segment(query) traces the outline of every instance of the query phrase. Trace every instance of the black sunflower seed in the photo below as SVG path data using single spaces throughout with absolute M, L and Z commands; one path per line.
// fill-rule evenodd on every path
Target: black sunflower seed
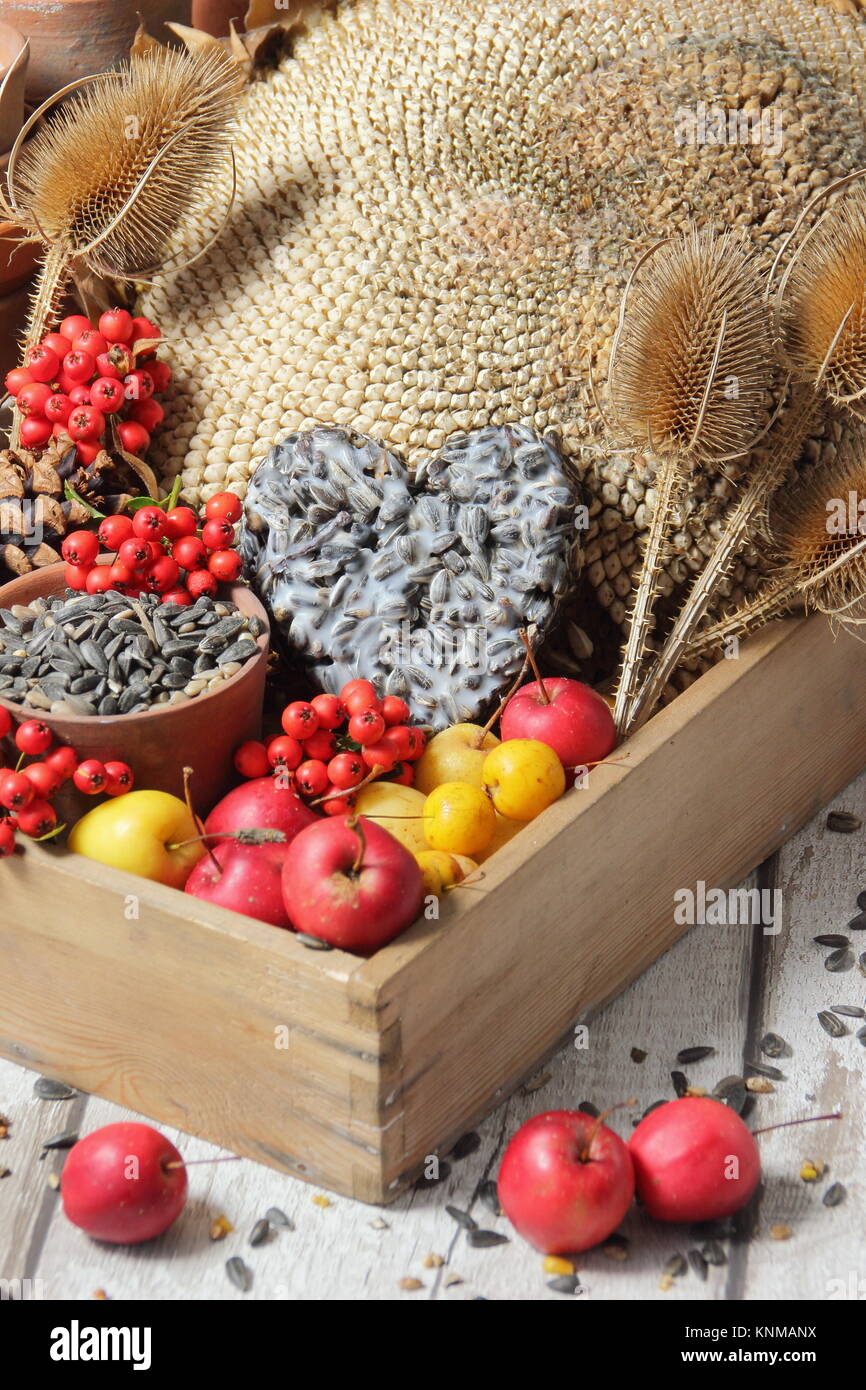
M 470 1245 L 476 1248 L 492 1248 L 509 1242 L 509 1236 L 490 1230 L 476 1228 L 467 1232 L 467 1239 Z
M 295 1226 L 291 1219 L 280 1209 L 275 1207 L 270 1207 L 265 1214 L 265 1218 L 270 1224 L 273 1227 L 285 1229 L 291 1231 L 295 1231 Z
M 844 811 L 831 811 L 827 816 L 826 823 L 827 829 L 834 832 L 850 834 L 860 829 L 862 823 L 859 817 L 850 812 Z
M 708 1274 L 708 1262 L 702 1252 L 697 1249 L 692 1249 L 688 1251 L 688 1261 L 696 1275 L 702 1280 L 706 1281 Z
M 702 1247 L 701 1252 L 708 1265 L 721 1266 L 727 1264 L 727 1257 L 722 1247 L 717 1240 L 708 1240 Z
M 845 947 L 831 951 L 824 961 L 824 968 L 833 973 L 843 973 L 853 968 L 855 961 L 853 953 Z
M 243 1293 L 249 1292 L 253 1282 L 253 1273 L 240 1256 L 233 1256 L 226 1261 L 225 1269 L 230 1282 Z
M 56 1101 L 69 1099 L 77 1094 L 75 1089 L 60 1081 L 48 1077 L 40 1076 L 36 1081 L 33 1089 L 36 1096 L 43 1099 Z
M 813 942 L 821 946 L 837 948 L 846 947 L 850 945 L 850 938 L 841 934 L 823 934 L 813 937 Z
M 581 1286 L 578 1275 L 576 1274 L 559 1276 L 547 1282 L 547 1287 L 555 1292 L 567 1295 L 574 1295 Z
M 599 1110 L 591 1101 L 583 1101 L 578 1105 L 578 1109 L 583 1113 L 588 1115 L 593 1118 L 598 1118 L 601 1112 Z
M 677 1252 L 669 1258 L 665 1264 L 662 1272 L 664 1277 L 677 1278 L 682 1276 L 687 1273 L 688 1267 L 685 1257 L 681 1253 Z
M 746 1063 L 747 1068 L 760 1076 L 767 1078 L 771 1080 L 780 1081 L 785 1079 L 783 1072 L 778 1068 L 765 1063 L 754 1060 L 751 1060 Z
M 271 1233 L 271 1229 L 270 1224 L 267 1218 L 263 1218 L 255 1223 L 251 1233 L 249 1242 L 251 1246 L 256 1247 L 265 1243 Z
M 739 1113 L 743 1108 L 748 1094 L 744 1077 L 732 1075 L 724 1078 L 718 1082 L 712 1093 L 714 1098 L 723 1102 Z
M 785 1055 L 788 1047 L 787 1043 L 778 1035 L 769 1031 L 761 1040 L 759 1044 L 760 1049 L 765 1055 L 775 1058 Z
M 847 1195 L 847 1190 L 842 1183 L 836 1182 L 831 1185 L 824 1193 L 822 1199 L 823 1205 L 827 1207 L 834 1207 L 840 1205 L 845 1199 Z
M 329 951 L 335 949 L 330 943 L 305 933 L 297 932 L 295 935 L 295 939 L 306 948 L 319 951 Z
M 833 1004 L 831 1008 L 834 1013 L 848 1017 L 857 1018 L 866 1018 L 866 1010 L 858 1006 Z
M 820 1011 L 817 1015 L 818 1020 L 824 1031 L 828 1033 L 831 1037 L 840 1038 L 847 1035 L 849 1030 L 835 1015 L 827 1011 Z
M 631 1060 L 638 1064 L 642 1063 L 646 1058 L 648 1054 L 645 1050 L 636 1047 L 632 1047 L 630 1053 Z
M 498 1195 L 498 1189 L 495 1181 L 488 1179 L 480 1184 L 477 1194 L 479 1199 L 482 1203 L 492 1214 L 499 1216 L 503 1214 Z
M 864 1046 L 866 1046 L 866 1025 L 864 1027 L 858 1030 L 856 1034 L 856 1039 Z
M 689 1083 L 687 1078 L 683 1072 L 675 1070 L 671 1072 L 671 1080 L 675 1093 L 678 1098 L 683 1098 L 687 1091 Z
M 447 1205 L 445 1210 L 458 1225 L 463 1229 L 471 1232 L 478 1230 L 478 1224 L 469 1213 L 453 1205 Z
M 481 1147 L 481 1140 L 479 1135 L 474 1132 L 468 1132 L 459 1139 L 451 1151 L 450 1156 L 455 1160 L 461 1160 L 475 1153 Z
M 858 958 L 858 964 L 861 971 L 866 976 L 866 952 L 862 952 Z
M 683 1049 L 677 1053 L 676 1060 L 678 1063 L 684 1065 L 697 1062 L 714 1054 L 716 1049 L 712 1046 L 698 1046 Z
M 79 1134 L 75 1131 L 69 1130 L 60 1133 L 43 1142 L 42 1146 L 43 1151 L 60 1150 L 68 1149 L 74 1146 L 78 1142 Z
M 849 930 L 866 930 L 866 895 L 861 893 L 858 897 L 858 905 L 862 910 L 853 918 L 849 921 L 848 926 Z M 864 900 L 861 904 L 861 898 Z

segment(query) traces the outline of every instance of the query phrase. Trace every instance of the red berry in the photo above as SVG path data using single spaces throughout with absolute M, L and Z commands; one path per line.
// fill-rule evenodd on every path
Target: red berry
M 146 587 L 150 592 L 161 594 L 168 592 L 177 587 L 180 575 L 180 569 L 176 561 L 168 555 L 163 555 L 152 564 L 146 575 Z
M 96 368 L 99 374 L 122 382 L 125 377 L 133 370 L 134 362 L 130 351 L 126 346 L 119 344 L 113 344 L 106 353 L 99 354 L 96 359 Z
M 80 566 L 90 566 L 95 562 L 99 552 L 99 542 L 97 537 L 93 532 L 82 530 L 70 533 L 64 540 L 61 548 L 63 557 L 69 564 Z
M 0 804 L 9 811 L 17 813 L 31 803 L 35 796 L 35 790 L 31 782 L 20 773 L 9 771 L 4 772 L 0 771 Z
M 386 695 L 382 701 L 382 713 L 386 726 L 390 727 L 407 723 L 411 716 L 410 708 L 405 701 L 392 695 Z
M 379 703 L 375 688 L 370 681 L 357 679 L 347 683 L 340 692 L 340 699 L 350 716 L 361 712 L 366 709 L 378 709 Z
M 54 772 L 61 781 L 67 780 L 73 776 L 79 762 L 78 755 L 70 745 L 60 745 L 48 753 L 44 760 L 45 764 Z
M 388 780 L 400 785 L 413 786 L 415 771 L 411 764 L 407 762 L 396 763 L 393 775 Z
M 155 392 L 160 393 L 164 392 L 167 388 L 172 378 L 172 374 L 171 370 L 167 364 L 161 361 L 150 361 L 147 369 L 153 381 Z
M 165 419 L 165 411 L 156 399 L 143 399 L 135 402 L 130 408 L 128 418 L 142 426 L 151 435 Z
M 32 783 L 36 795 L 46 800 L 50 799 L 58 790 L 61 780 L 60 775 L 45 761 L 28 764 L 21 769 L 23 775 Z
M 38 839 L 48 834 L 57 827 L 57 813 L 47 800 L 40 798 L 35 798 L 32 802 L 18 814 L 18 827 L 22 833 L 32 838 Z
M 329 786 L 329 781 L 326 763 L 319 759 L 311 759 L 302 763 L 298 768 L 295 776 L 296 784 L 303 795 L 314 797 L 322 795 Z
M 105 789 L 107 795 L 113 797 L 121 795 L 132 790 L 134 783 L 134 778 L 132 770 L 127 763 L 117 761 L 110 761 L 103 766 L 107 779 Z
M 109 345 L 104 336 L 90 327 L 76 337 L 73 343 L 73 351 L 86 353 L 93 359 L 94 363 L 97 356 L 108 351 Z
M 12 396 L 17 397 L 24 387 L 33 383 L 35 379 L 31 372 L 25 368 L 19 367 L 8 372 L 5 378 L 5 388 Z
M 108 550 L 117 551 L 124 542 L 133 536 L 133 522 L 129 516 L 121 514 L 107 516 L 101 521 L 97 534 L 103 546 Z
M 341 816 L 349 813 L 355 804 L 355 797 L 351 795 L 341 797 L 330 795 L 331 791 L 338 790 L 329 786 L 326 790 L 327 799 L 320 804 L 322 809 L 328 816 Z
M 162 604 L 174 604 L 180 606 L 191 606 L 192 599 L 187 589 L 178 587 L 162 595 L 161 600 Z
M 206 522 L 202 530 L 201 538 L 207 549 L 216 551 L 230 548 L 234 540 L 234 528 L 230 522 L 223 520 L 212 520 Z
M 90 398 L 92 405 L 106 414 L 111 414 L 119 410 L 124 403 L 124 394 L 122 385 L 118 380 L 100 375 L 93 383 L 90 388 Z
M 93 463 L 102 450 L 102 444 L 94 442 L 82 442 L 76 444 L 77 459 L 81 466 L 86 467 Z
M 68 432 L 71 438 L 77 442 L 94 443 L 101 439 L 104 433 L 106 424 L 105 417 L 102 412 L 92 406 L 83 405 L 74 407 L 67 423 Z
M 6 819 L 0 822 L 0 860 L 10 856 L 14 852 L 15 846 L 15 831 Z
M 407 760 L 414 744 L 407 726 L 397 725 L 386 729 L 381 740 L 386 746 L 392 748 L 400 761 Z
M 40 345 L 28 349 L 25 355 L 25 367 L 29 371 L 34 382 L 46 383 L 55 379 L 60 371 L 61 360 L 57 353 L 50 348 Z
M 334 787 L 343 790 L 349 790 L 357 785 L 366 775 L 367 770 L 362 759 L 356 753 L 346 752 L 337 755 L 328 762 L 327 770 L 329 778 Z
M 148 542 L 134 535 L 122 542 L 118 550 L 116 562 L 130 569 L 139 574 L 151 560 L 150 548 Z
M 370 770 L 378 767 L 385 772 L 391 771 L 399 760 L 393 749 L 383 742 L 379 742 L 364 746 L 361 751 L 361 756 Z
M 135 582 L 135 573 L 128 567 L 116 562 L 109 567 L 109 574 L 111 585 L 114 588 L 122 590 Z
M 331 730 L 339 728 L 345 720 L 346 714 L 338 697 L 330 694 L 322 694 L 314 697 L 310 702 L 318 717 L 320 729 Z
M 298 767 L 303 760 L 303 750 L 299 741 L 293 737 L 285 735 L 272 739 L 266 749 L 269 767 L 274 768 L 281 766 L 291 771 Z
M 208 562 L 208 567 L 211 573 L 221 582 L 232 583 L 239 577 L 243 564 L 240 554 L 234 550 L 218 550 L 211 555 Z
M 207 551 L 201 540 L 196 535 L 185 535 L 175 541 L 171 548 L 171 554 L 180 566 L 188 571 L 196 571 L 207 565 Z
M 127 345 L 131 340 L 134 328 L 134 321 L 132 315 L 126 310 L 122 308 L 112 308 L 102 314 L 98 322 L 98 330 L 109 343 L 119 342 Z
M 378 743 L 385 731 L 385 722 L 382 716 L 373 709 L 365 709 L 361 712 L 353 714 L 349 721 L 348 730 L 349 738 L 363 746 Z
M 148 340 L 162 337 L 159 328 L 150 320 L 141 316 L 137 316 L 132 319 L 132 328 L 130 336 L 127 340 L 134 344 L 140 340 Z
M 106 592 L 112 588 L 111 571 L 111 566 L 95 566 L 87 576 L 86 587 L 87 593 L 92 594 Z
M 143 368 L 136 368 L 124 377 L 123 384 L 127 401 L 134 402 L 148 400 L 154 393 L 154 383 L 149 371 Z
M 55 352 L 61 361 L 69 350 L 69 342 L 61 333 L 49 333 L 42 339 L 42 345 L 50 349 Z
M 411 727 L 408 729 L 409 741 L 409 750 L 404 757 L 411 761 L 415 761 L 420 758 L 424 751 L 426 744 L 425 735 L 419 730 Z
M 105 790 L 108 779 L 105 766 L 99 761 L 95 759 L 87 759 L 80 764 L 73 775 L 73 781 L 78 790 L 87 795 L 96 795 Z
M 90 387 L 84 383 L 73 383 L 67 393 L 72 407 L 85 407 L 90 405 Z
M 47 419 L 53 424 L 65 425 L 73 408 L 73 403 L 70 397 L 61 391 L 50 395 L 46 403 L 44 412 Z
M 204 595 L 214 597 L 218 590 L 218 582 L 209 571 L 201 569 L 187 575 L 186 586 L 190 594 L 196 599 Z
M 197 529 L 197 518 L 195 512 L 187 506 L 178 506 L 166 512 L 166 535 L 169 540 L 174 541 L 187 537 L 195 536 Z
M 8 710 L 4 707 L 0 705 L 0 739 L 6 737 L 9 733 L 12 727 L 12 719 Z
M 268 751 L 263 743 L 255 741 L 247 741 L 239 746 L 235 751 L 233 759 L 234 767 L 240 775 L 249 779 L 256 779 L 270 775 L 271 767 Z
M 123 449 L 137 457 L 141 457 L 145 454 L 150 443 L 150 435 L 140 424 L 131 420 L 123 420 L 118 426 L 118 433 Z
M 242 515 L 242 504 L 237 495 L 229 491 L 225 491 L 216 494 L 208 500 L 205 506 L 205 515 L 207 520 L 226 521 L 232 523 L 239 521 Z
M 19 392 L 16 403 L 21 414 L 25 416 L 44 416 L 46 405 L 52 394 L 50 386 L 40 381 L 34 381 Z
M 47 751 L 51 748 L 53 741 L 52 731 L 43 721 L 36 719 L 31 719 L 22 723 L 15 732 L 15 743 L 20 752 L 30 756 L 37 756 Z
M 165 535 L 166 523 L 166 517 L 164 512 L 160 507 L 152 505 L 141 508 L 136 511 L 133 518 L 133 531 L 136 536 L 150 540 L 158 541 Z
M 91 566 L 78 566 L 66 564 L 64 574 L 64 580 L 67 587 L 73 590 L 81 592 L 86 591 L 87 580 L 91 570 Z
M 92 326 L 89 320 L 84 316 L 79 314 L 65 317 L 59 326 L 59 334 L 70 343 L 75 341 L 82 333 L 90 330 Z
M 89 353 L 75 349 L 66 354 L 62 364 L 63 376 L 75 384 L 81 384 L 92 379 L 95 371 L 95 357 Z
M 40 448 L 47 444 L 52 435 L 52 423 L 45 419 L 35 416 L 28 416 L 22 420 L 19 433 L 21 442 L 24 447 L 30 449 Z
M 304 739 L 304 751 L 308 759 L 320 760 L 326 763 L 333 757 L 336 751 L 336 738 L 332 732 L 320 730 L 314 734 Z
M 302 701 L 295 701 L 286 706 L 282 712 L 281 723 L 285 733 L 295 738 L 304 740 L 311 736 L 316 734 L 319 728 L 318 716 L 311 703 Z

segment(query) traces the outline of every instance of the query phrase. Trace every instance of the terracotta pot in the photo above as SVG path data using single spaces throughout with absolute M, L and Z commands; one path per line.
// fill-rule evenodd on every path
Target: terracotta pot
M 2 383 L 7 373 L 20 363 L 20 342 L 27 323 L 31 298 L 29 285 L 25 284 L 9 293 L 0 296 L 0 398 L 6 393 Z
M 233 18 L 236 22 L 236 28 L 242 29 L 242 21 L 248 10 L 248 0 L 192 0 L 192 23 L 194 27 L 217 37 L 227 36 L 230 32 L 230 23 Z M 275 15 L 279 13 L 275 4 Z
M 157 707 L 146 713 L 108 717 L 66 716 L 37 711 L 0 698 L 0 703 L 18 720 L 37 717 L 50 726 L 59 741 L 71 744 L 82 758 L 93 757 L 101 761 L 119 759 L 133 767 L 137 789 L 158 789 L 183 797 L 183 766 L 194 768 L 192 787 L 196 806 L 205 815 L 237 779 L 232 762 L 233 751 L 240 742 L 260 737 L 269 641 L 266 611 L 248 588 L 238 585 L 226 587 L 226 596 L 245 614 L 258 616 L 266 625 L 258 644 L 261 651 L 216 690 L 172 707 Z M 29 603 L 39 597 L 56 595 L 64 590 L 64 566 L 60 564 L 43 568 L 0 587 L 0 607 Z M 95 800 L 75 793 L 73 802 L 58 802 L 58 809 L 66 818 L 77 817 L 93 806 Z
M 32 43 L 26 90 L 27 101 L 38 106 L 62 87 L 78 78 L 115 67 L 128 56 L 138 24 L 139 11 L 151 35 L 163 41 L 169 36 L 161 26 L 166 19 L 189 24 L 191 0 L 22 0 L 0 0 L 0 19 L 20 30 Z

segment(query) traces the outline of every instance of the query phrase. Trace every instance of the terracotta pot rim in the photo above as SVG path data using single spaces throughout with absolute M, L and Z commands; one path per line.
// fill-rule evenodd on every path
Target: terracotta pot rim
M 248 586 L 236 583 L 228 586 L 227 601 L 236 602 L 235 596 L 239 591 L 248 596 L 254 606 L 250 616 L 258 616 L 265 624 L 265 630 L 256 640 L 259 650 L 258 655 L 248 658 L 239 671 L 221 683 L 218 688 L 190 699 L 188 705 L 203 709 L 211 702 L 220 698 L 224 692 L 247 677 L 257 663 L 267 662 L 270 646 L 270 626 L 267 612 L 261 602 Z M 145 712 L 109 716 L 66 714 L 61 715 L 65 726 L 93 727 L 97 723 L 108 728 L 117 728 L 127 725 L 131 726 L 143 721 L 154 721 L 166 714 L 176 712 L 180 706 L 167 704 L 154 707 Z M 15 714 L 20 711 L 24 719 L 39 719 L 42 713 L 51 714 L 6 698 L 0 693 L 0 704 Z M 8 607 L 4 595 L 12 586 L 37 574 L 55 573 L 65 568 L 62 562 L 17 578 L 0 587 L 0 607 Z M 21 599 L 13 599 L 17 604 Z

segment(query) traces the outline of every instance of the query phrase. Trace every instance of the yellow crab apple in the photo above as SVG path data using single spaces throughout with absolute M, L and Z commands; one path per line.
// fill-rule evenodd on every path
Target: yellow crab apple
M 71 851 L 108 865 L 175 888 L 182 888 L 195 865 L 206 852 L 205 845 L 198 839 L 200 832 L 184 801 L 165 792 L 153 790 L 136 790 L 102 803 L 86 814 L 74 825 L 67 844 Z
M 453 854 L 463 854 L 473 857 L 485 850 L 493 837 L 496 825 L 495 813 L 489 797 L 481 789 L 464 782 L 447 782 L 434 789 L 424 803 L 424 830 L 429 847 Z
M 477 863 L 468 856 L 448 853 L 440 850 L 424 850 L 415 856 L 421 871 L 426 893 L 441 897 L 447 890 L 456 886 L 478 868 Z
M 499 739 L 474 723 L 458 723 L 433 736 L 416 766 L 415 785 L 425 796 L 444 783 L 458 781 L 481 787 L 481 770 L 487 753 L 499 745 Z
M 557 755 L 547 744 L 531 739 L 513 739 L 503 743 L 486 756 L 482 774 L 483 785 L 498 812 L 509 819 L 521 822 L 531 821 L 562 795 L 566 785 L 565 771 Z
M 357 796 L 355 810 L 357 814 L 365 816 L 387 831 L 414 855 L 427 848 L 423 824 L 424 796 L 414 788 L 391 782 L 376 781 L 361 789 Z
M 496 825 L 492 839 L 486 849 L 477 856 L 479 864 L 488 861 L 497 850 L 501 848 L 520 832 L 524 823 L 506 818 L 496 811 Z

